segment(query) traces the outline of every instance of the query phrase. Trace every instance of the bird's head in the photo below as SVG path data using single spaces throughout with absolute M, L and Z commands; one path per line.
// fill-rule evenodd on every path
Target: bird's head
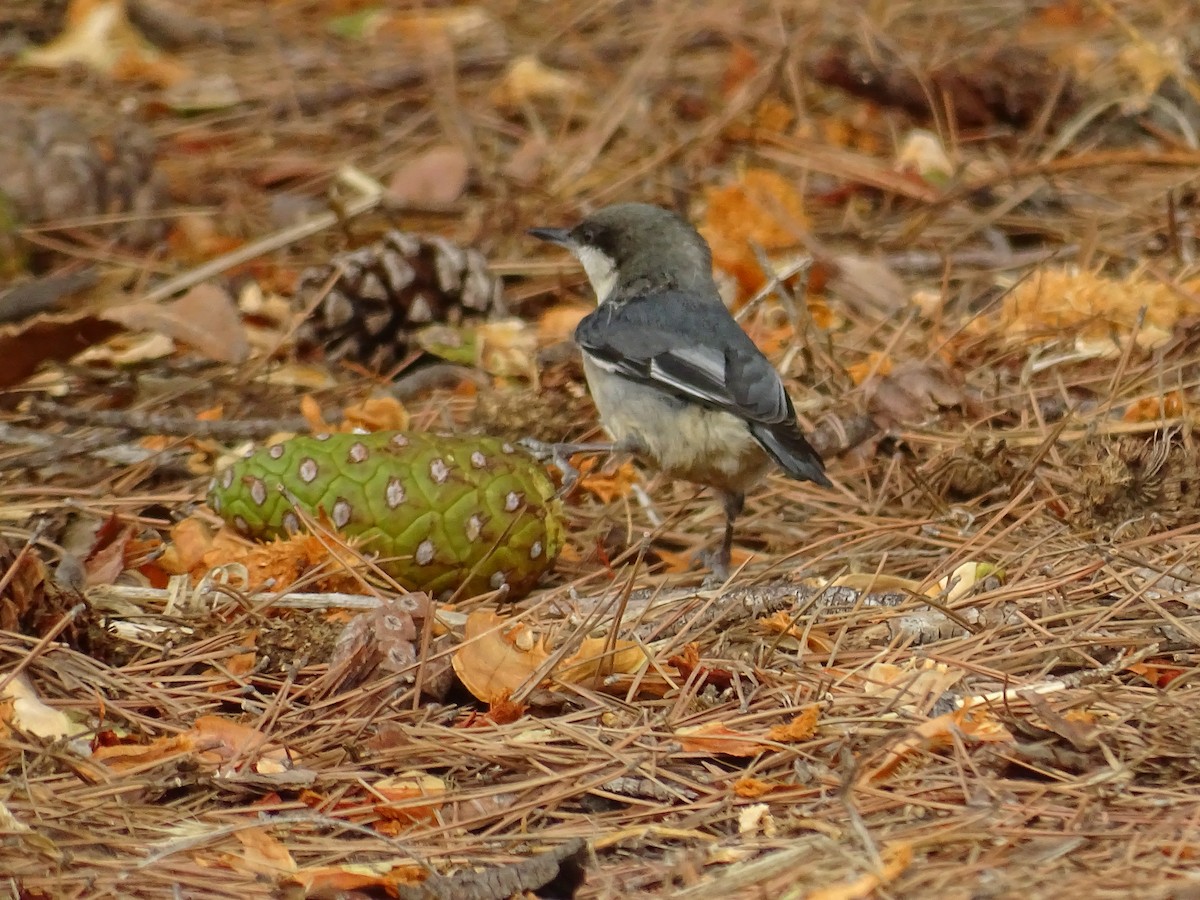
M 683 289 L 712 285 L 711 253 L 705 240 L 686 220 L 664 208 L 642 203 L 627 203 L 602 208 L 572 228 L 534 228 L 529 233 L 534 237 L 561 245 L 572 252 L 582 264 L 599 302 L 641 290 L 674 288 Z

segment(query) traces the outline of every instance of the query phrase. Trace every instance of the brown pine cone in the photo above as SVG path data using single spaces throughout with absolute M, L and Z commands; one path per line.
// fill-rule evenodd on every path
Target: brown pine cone
M 154 168 L 154 141 L 145 129 L 131 122 L 121 122 L 107 135 L 95 137 L 73 113 L 61 108 L 29 110 L 9 104 L 0 104 L 0 120 L 6 124 L 0 131 L 0 206 L 11 208 L 20 222 L 49 222 L 83 216 L 116 213 L 148 213 L 164 205 L 165 189 Z M 165 228 L 161 221 L 135 219 L 106 229 L 127 244 L 143 246 L 161 238 Z
M 470 319 L 483 319 L 504 315 L 501 280 L 489 273 L 484 256 L 474 249 L 463 249 L 443 237 L 392 231 L 370 246 L 338 255 L 327 265 L 309 268 L 301 277 L 296 299 L 306 308 L 339 269 L 340 274 L 298 334 L 300 346 L 323 346 L 326 360 L 349 360 L 377 371 L 386 371 L 411 352 L 413 332 L 433 323 L 456 325 Z

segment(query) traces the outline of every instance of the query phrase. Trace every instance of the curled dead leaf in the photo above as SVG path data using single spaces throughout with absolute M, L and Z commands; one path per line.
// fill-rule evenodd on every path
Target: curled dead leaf
M 523 55 L 514 60 L 505 73 L 501 81 L 490 94 L 491 101 L 503 111 L 512 112 L 529 103 L 538 101 L 564 104 L 585 96 L 587 92 L 585 84 L 578 77 L 550 68 L 531 55 Z
M 510 698 L 549 658 L 543 639 L 527 626 L 486 610 L 480 610 L 470 614 L 465 625 L 463 642 L 452 658 L 454 671 L 473 696 L 487 703 L 496 703 Z

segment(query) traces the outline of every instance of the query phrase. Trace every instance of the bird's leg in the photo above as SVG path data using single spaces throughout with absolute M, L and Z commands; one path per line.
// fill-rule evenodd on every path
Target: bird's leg
M 721 498 L 725 515 L 725 527 L 720 550 L 703 552 L 700 556 L 702 563 L 711 569 L 711 574 L 704 579 L 703 586 L 707 588 L 716 587 L 728 580 L 731 560 L 735 521 L 744 508 L 745 495 L 741 493 L 721 492 Z
M 549 443 L 530 438 L 522 438 L 517 442 L 540 462 L 549 461 L 561 474 L 563 481 L 562 493 L 566 494 L 572 489 L 580 476 L 580 471 L 571 464 L 570 457 L 578 453 L 598 454 L 637 453 L 642 445 L 636 441 L 624 440 L 613 442 Z

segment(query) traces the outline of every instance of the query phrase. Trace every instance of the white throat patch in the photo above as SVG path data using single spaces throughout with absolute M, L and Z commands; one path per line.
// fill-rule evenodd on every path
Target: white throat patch
M 607 300 L 615 286 L 617 279 L 616 267 L 612 259 L 608 255 L 593 247 L 583 246 L 577 246 L 575 248 L 576 255 L 585 271 L 596 295 L 598 304 Z

